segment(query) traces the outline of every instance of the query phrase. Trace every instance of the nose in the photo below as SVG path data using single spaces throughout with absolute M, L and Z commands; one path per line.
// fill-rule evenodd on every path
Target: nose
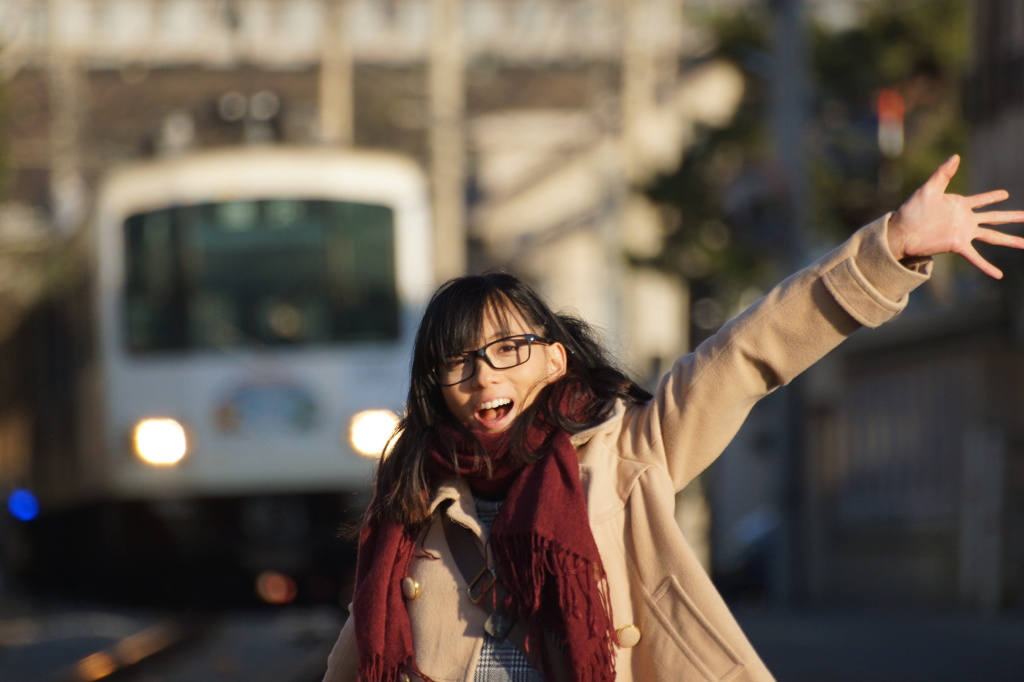
M 479 386 L 485 386 L 493 382 L 494 378 L 499 373 L 489 363 L 485 357 L 474 357 L 476 363 L 474 374 L 470 381 Z

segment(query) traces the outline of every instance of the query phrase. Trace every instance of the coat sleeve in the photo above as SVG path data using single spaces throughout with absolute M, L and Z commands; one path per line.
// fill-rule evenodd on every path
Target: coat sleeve
M 906 305 L 910 292 L 929 278 L 931 259 L 900 263 L 891 255 L 887 243 L 888 215 L 863 228 L 842 245 L 812 265 L 790 277 L 689 354 L 677 360 L 646 405 L 626 411 L 621 450 L 668 470 L 676 490 L 680 490 L 725 449 L 758 399 L 787 383 L 862 326 L 876 327 L 898 314 Z
M 357 655 L 353 617 L 349 616 L 341 631 L 339 637 L 328 658 L 328 667 L 322 682 L 357 682 Z

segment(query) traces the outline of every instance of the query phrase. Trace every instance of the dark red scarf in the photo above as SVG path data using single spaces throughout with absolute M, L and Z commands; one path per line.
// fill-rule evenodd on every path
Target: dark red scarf
M 436 427 L 433 442 L 446 445 L 430 447 L 428 467 L 433 479 L 461 476 L 479 491 L 507 494 L 488 537 L 499 576 L 507 592 L 505 608 L 509 614 L 531 624 L 527 647 L 542 646 L 542 623 L 553 629 L 564 647 L 564 655 L 571 678 L 580 682 L 602 682 L 614 680 L 613 629 L 606 576 L 592 532 L 580 480 L 578 458 L 567 433 L 537 414 L 526 438 L 531 452 L 545 453 L 533 465 L 512 466 L 506 434 L 467 434 L 450 427 Z M 361 682 L 393 682 L 405 666 L 422 675 L 416 667 L 409 620 L 400 587 L 413 554 L 414 540 L 407 529 L 393 522 L 364 527 L 361 537 L 353 605 Z M 594 407 L 589 392 L 565 380 L 552 393 L 552 402 L 565 413 L 578 418 Z M 475 458 L 474 436 L 484 446 L 492 464 L 490 472 Z M 454 465 L 447 452 L 458 452 Z

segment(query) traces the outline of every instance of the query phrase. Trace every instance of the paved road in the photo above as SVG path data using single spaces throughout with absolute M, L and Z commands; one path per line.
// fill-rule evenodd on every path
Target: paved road
M 1024 682 L 1024 614 L 987 618 L 948 614 L 929 616 L 893 613 L 838 611 L 788 612 L 738 610 L 736 616 L 779 682 Z M 110 678 L 119 682 L 208 682 L 243 679 L 252 682 L 312 682 L 319 679 L 341 620 L 333 610 L 290 609 L 224 613 L 208 620 L 186 622 L 181 641 Z M 20 613 L 0 607 L 0 682 L 64 682 L 98 678 L 79 668 L 84 661 L 102 665 L 104 658 L 96 653 L 107 652 L 116 658 L 165 643 L 164 637 L 175 638 L 177 621 L 153 614 L 90 610 L 29 611 Z
M 780 682 L 965 682 L 1024 682 L 1024 613 L 990 618 L 949 614 L 921 615 L 902 613 L 831 611 L 778 613 L 766 611 L 737 611 L 738 619 L 766 663 Z

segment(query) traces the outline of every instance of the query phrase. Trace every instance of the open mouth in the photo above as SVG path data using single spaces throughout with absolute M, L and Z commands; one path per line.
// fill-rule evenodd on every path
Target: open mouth
M 513 401 L 508 398 L 499 398 L 489 401 L 485 401 L 478 406 L 476 412 L 477 416 L 481 421 L 488 422 L 499 421 L 509 414 L 513 406 Z

